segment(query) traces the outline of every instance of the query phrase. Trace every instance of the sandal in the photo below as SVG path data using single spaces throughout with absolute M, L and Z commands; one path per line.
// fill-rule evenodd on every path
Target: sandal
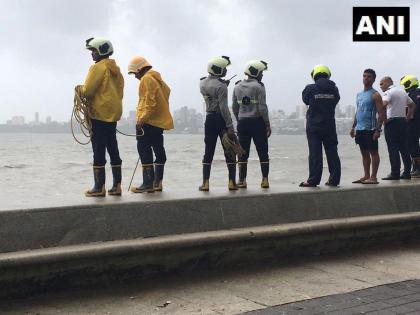
M 379 183 L 376 178 L 374 179 L 368 179 L 362 182 L 362 184 L 379 184 Z
M 362 183 L 366 180 L 369 180 L 367 179 L 359 178 L 361 179 L 356 180 L 351 183 L 355 184 Z

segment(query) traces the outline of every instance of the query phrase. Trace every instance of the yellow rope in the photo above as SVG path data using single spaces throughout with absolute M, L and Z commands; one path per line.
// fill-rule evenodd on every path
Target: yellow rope
M 231 159 L 236 159 L 236 155 L 240 158 L 246 153 L 239 143 L 239 141 L 235 134 L 235 136 L 231 138 L 228 134 L 229 133 L 225 132 L 222 137 L 222 143 L 226 153 Z
M 80 86 L 76 86 L 75 89 L 74 101 L 74 105 L 71 118 L 71 130 L 73 137 L 77 143 L 83 145 L 88 145 L 91 141 L 92 133 L 91 116 L 90 107 L 91 109 L 90 103 L 88 99 L 82 96 L 80 89 Z M 74 130 L 74 120 L 78 123 L 83 134 L 88 140 L 85 142 L 83 142 L 76 137 Z M 121 134 L 127 136 L 137 137 L 141 137 L 145 134 L 143 128 L 141 128 L 141 134 L 138 135 L 134 134 L 133 135 L 124 133 L 117 129 L 116 131 Z
M 88 99 L 82 96 L 80 90 L 80 86 L 76 86 L 75 89 L 74 101 L 74 105 L 71 118 L 71 131 L 74 139 L 78 143 L 82 145 L 88 145 L 91 141 L 92 131 L 90 107 Z M 78 123 L 83 134 L 88 140 L 85 142 L 80 141 L 76 136 L 74 130 L 74 119 Z

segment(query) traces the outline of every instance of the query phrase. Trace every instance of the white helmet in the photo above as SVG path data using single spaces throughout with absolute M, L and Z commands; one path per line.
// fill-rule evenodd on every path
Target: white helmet
M 256 78 L 260 75 L 260 73 L 268 69 L 267 64 L 268 63 L 260 60 L 252 60 L 247 63 L 244 71 L 246 75 Z
M 207 70 L 207 72 L 216 76 L 224 76 L 226 67 L 230 65 L 231 63 L 229 57 L 225 56 L 219 56 L 221 57 L 217 57 L 211 58 L 208 62 Z
M 86 49 L 96 49 L 98 52 L 100 56 L 110 56 L 114 52 L 113 49 L 112 43 L 108 40 L 104 38 L 98 37 L 94 38 L 89 38 L 86 42 Z

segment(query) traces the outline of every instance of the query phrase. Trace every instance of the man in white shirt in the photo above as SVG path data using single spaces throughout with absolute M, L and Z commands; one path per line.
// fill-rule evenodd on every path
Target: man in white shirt
M 414 118 L 413 117 L 415 105 L 408 95 L 403 90 L 397 89 L 393 84 L 391 77 L 383 77 L 380 82 L 380 89 L 384 92 L 383 99 L 383 104 L 386 109 L 385 134 L 391 167 L 391 173 L 382 180 L 388 180 L 411 179 L 410 171 L 411 167 L 411 159 L 408 148 L 407 127 L 407 121 Z M 404 171 L 400 176 L 400 165 L 401 167 L 400 153 L 404 166 Z

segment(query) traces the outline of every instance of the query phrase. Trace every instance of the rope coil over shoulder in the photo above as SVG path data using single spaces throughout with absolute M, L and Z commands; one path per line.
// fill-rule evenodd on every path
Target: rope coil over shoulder
M 91 113 L 90 111 L 91 107 L 90 102 L 87 98 L 82 95 L 80 90 L 80 86 L 75 86 L 74 104 L 71 119 L 71 130 L 73 137 L 77 143 L 82 145 L 86 145 L 91 142 L 92 134 Z M 74 129 L 74 120 L 79 124 L 81 132 L 83 133 L 84 137 L 88 139 L 84 142 L 76 137 Z M 141 127 L 141 134 L 138 135 L 134 134 L 127 134 L 118 130 L 115 131 L 125 136 L 136 137 L 140 137 L 144 136 L 144 131 Z

